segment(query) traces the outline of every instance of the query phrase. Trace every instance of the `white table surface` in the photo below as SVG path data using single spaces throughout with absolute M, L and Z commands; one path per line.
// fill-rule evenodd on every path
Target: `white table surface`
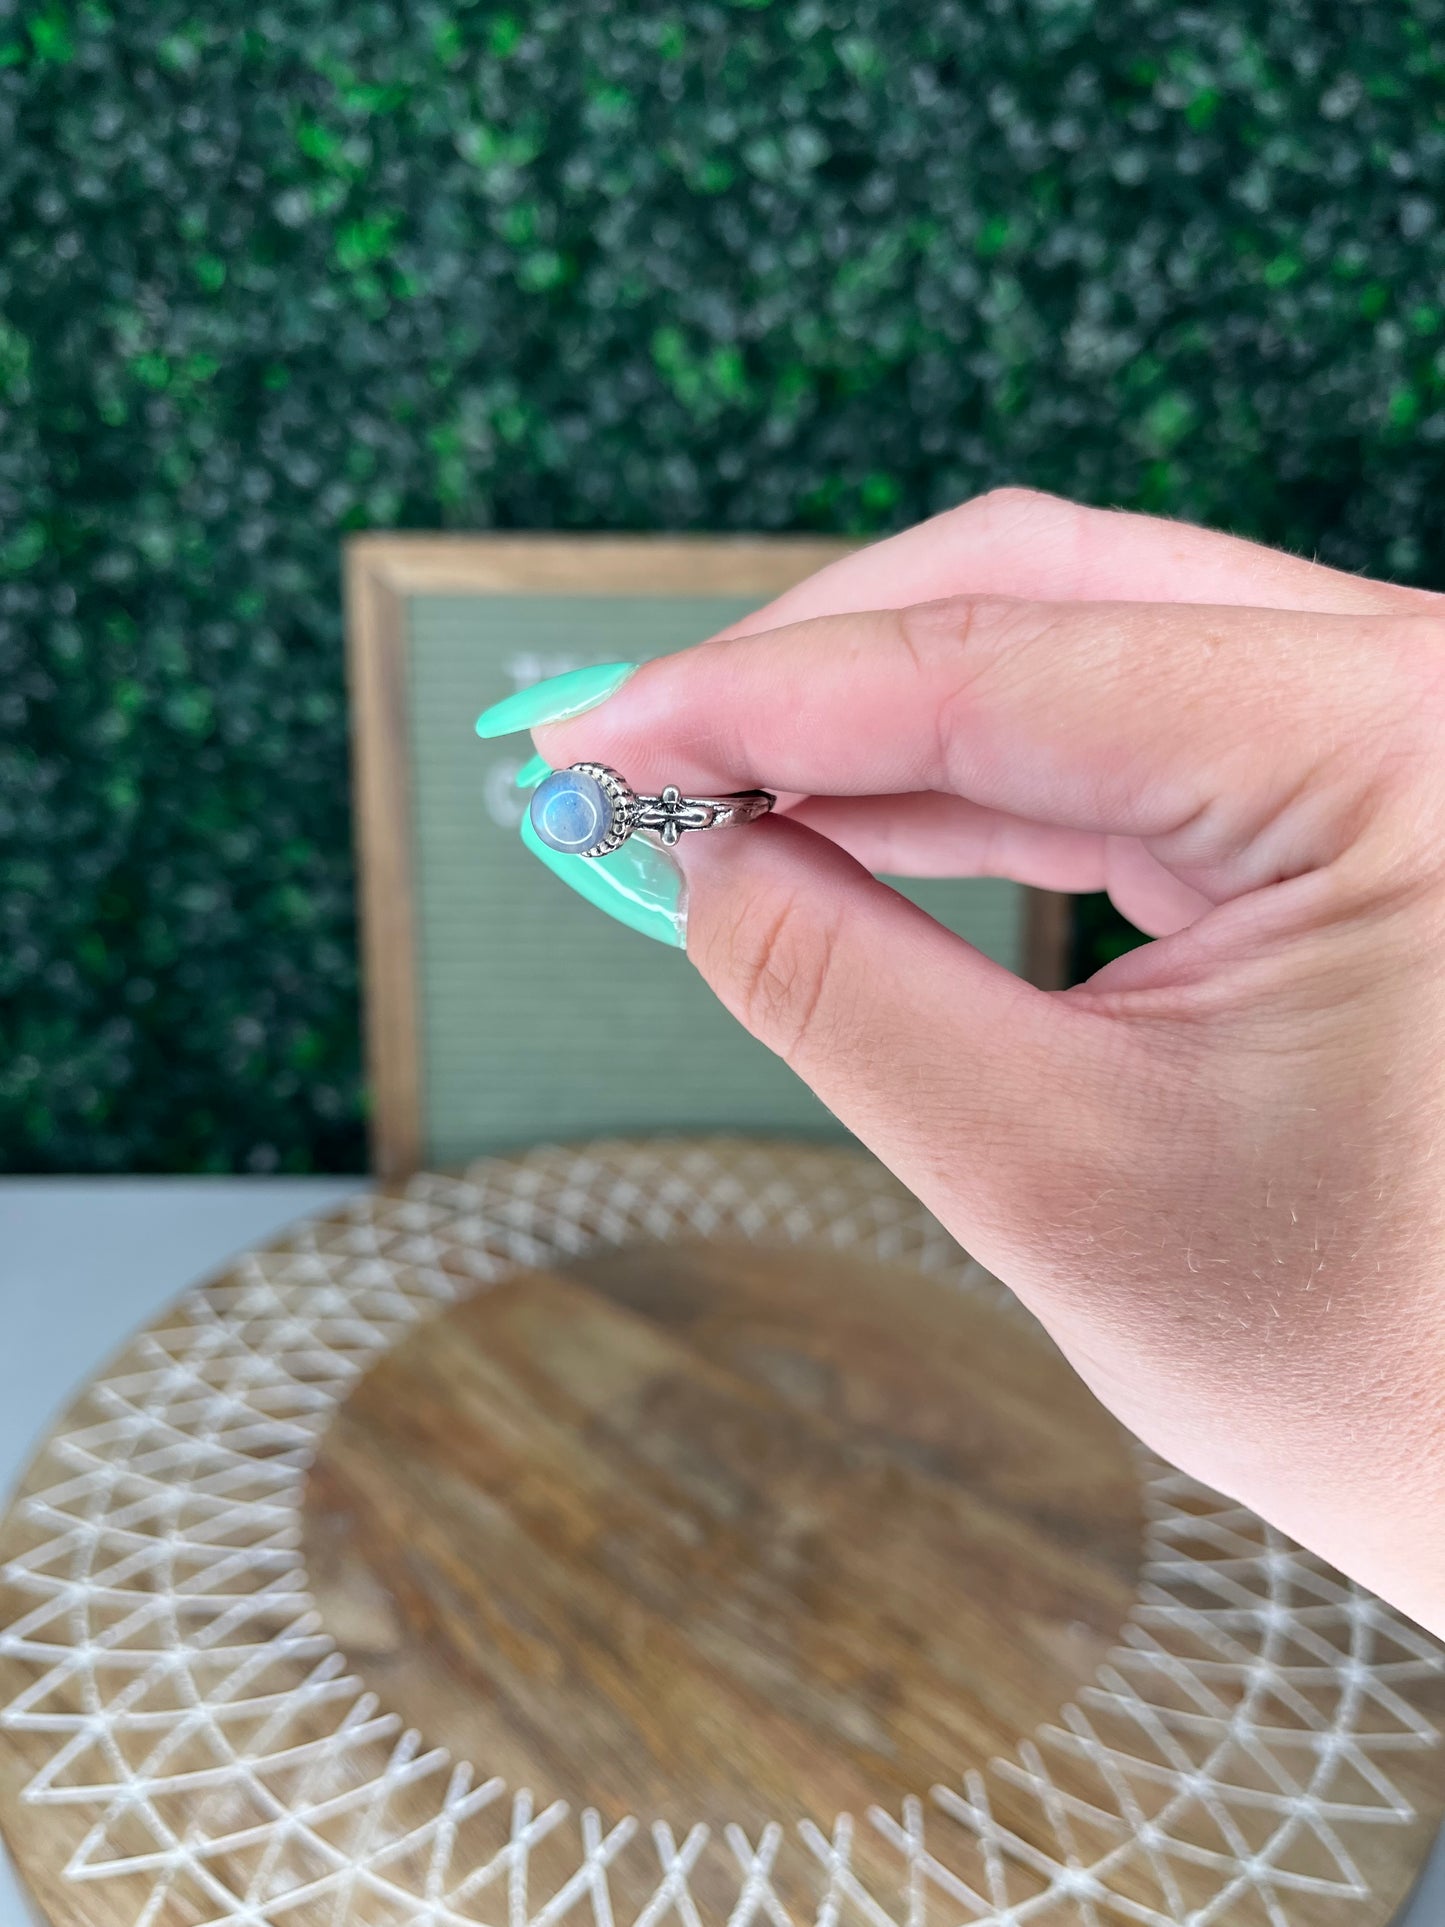
M 0 1356 L 0 1494 L 8 1490 L 67 1397 L 133 1332 L 197 1279 L 301 1215 L 329 1208 L 362 1187 L 359 1180 L 177 1179 L 96 1179 L 0 1180 L 0 1305 L 12 1340 Z M 1396 1927 L 1441 1927 L 1445 1920 L 1445 1837 L 1442 1833 L 1421 1888 Z M 34 1927 L 34 1916 L 0 1855 L 0 1927 Z

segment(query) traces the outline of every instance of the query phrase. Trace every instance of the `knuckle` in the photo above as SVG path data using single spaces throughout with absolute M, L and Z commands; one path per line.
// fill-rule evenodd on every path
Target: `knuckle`
M 1001 660 L 1007 661 L 1011 644 L 1036 631 L 1039 622 L 1037 607 L 1005 597 L 959 595 L 897 611 L 900 647 L 914 674 L 931 733 L 924 773 L 931 784 L 949 788 L 958 781 L 957 758 L 959 742 L 964 738 L 969 711 Z
M 1030 487 L 1010 484 L 993 488 L 945 512 L 942 520 L 953 523 L 960 531 L 973 536 L 981 533 L 1014 537 L 1048 535 L 1057 530 L 1068 530 L 1095 512 L 1062 497 Z
M 896 613 L 900 644 L 916 673 L 933 680 L 941 673 L 953 673 L 981 625 L 987 622 L 994 611 L 995 598 L 956 595 L 902 607 Z
M 967 651 L 995 641 L 1005 641 L 1018 629 L 1037 625 L 1036 605 L 1019 598 L 995 594 L 960 594 L 900 608 L 896 613 L 905 644 L 921 666 L 956 665 Z
M 947 513 L 959 519 L 960 529 L 978 523 L 975 533 L 1015 543 L 1028 539 L 1057 554 L 1078 556 L 1095 544 L 1118 519 L 1115 511 L 1090 506 L 1044 491 L 1017 485 L 1000 485 Z
M 731 960 L 736 1012 L 746 1027 L 795 1068 L 821 1029 L 827 1003 L 835 932 L 818 918 L 814 906 L 790 891 L 754 904 L 734 925 Z
M 1074 506 L 1062 498 L 1044 491 L 1021 485 L 1006 484 L 993 487 L 964 506 L 992 517 L 1031 523 L 1068 513 Z

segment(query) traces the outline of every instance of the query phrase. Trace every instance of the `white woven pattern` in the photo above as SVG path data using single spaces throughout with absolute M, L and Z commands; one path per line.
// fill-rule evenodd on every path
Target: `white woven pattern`
M 702 1926 L 699 1868 L 729 1871 L 728 1927 L 791 1927 L 774 1881 L 783 1850 L 815 1869 L 816 1926 L 921 1927 L 932 1919 L 1010 1927 L 1289 1925 L 1296 1895 L 1358 1900 L 1368 1890 L 1355 1858 L 1363 1832 L 1412 1817 L 1387 1768 L 1393 1755 L 1440 1744 L 1409 1690 L 1442 1667 L 1434 1645 L 1242 1512 L 1160 1465 L 1145 1465 L 1150 1511 L 1144 1578 L 1121 1648 L 1090 1690 L 1005 1760 L 891 1814 L 839 1815 L 829 1835 L 783 1814 L 753 1843 L 736 1826 L 698 1824 L 681 1839 L 642 1815 L 605 1830 L 595 1813 L 545 1807 L 427 1749 L 348 1675 L 309 1598 L 298 1533 L 302 1481 L 330 1416 L 358 1376 L 423 1316 L 524 1266 L 640 1238 L 725 1234 L 875 1253 L 981 1289 L 981 1277 L 928 1215 L 884 1174 L 821 1154 L 815 1167 L 720 1143 L 691 1150 L 610 1145 L 475 1166 L 460 1179 L 419 1176 L 400 1195 L 359 1198 L 341 1217 L 307 1225 L 182 1302 L 170 1327 L 141 1339 L 50 1446 L 46 1481 L 23 1506 L 30 1544 L 6 1569 L 28 1607 L 0 1636 L 0 1652 L 22 1662 L 30 1680 L 0 1718 L 50 1747 L 25 1797 L 80 1809 L 88 1825 L 66 1872 L 72 1881 L 115 1882 L 108 1915 L 151 1927 L 180 1923 L 385 1922 L 603 1927 Z M 623 1855 L 634 1874 L 645 1862 L 651 1900 L 615 1921 L 614 1886 Z M 859 1870 L 860 1827 L 898 1869 L 886 1892 Z

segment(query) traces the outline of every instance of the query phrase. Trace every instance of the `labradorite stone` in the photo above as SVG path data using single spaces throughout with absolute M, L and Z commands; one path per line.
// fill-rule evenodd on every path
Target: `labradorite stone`
M 563 853 L 581 854 L 606 838 L 613 823 L 612 806 L 606 793 L 596 779 L 572 769 L 562 769 L 550 776 L 533 791 L 529 808 L 530 820 L 540 840 L 550 848 Z

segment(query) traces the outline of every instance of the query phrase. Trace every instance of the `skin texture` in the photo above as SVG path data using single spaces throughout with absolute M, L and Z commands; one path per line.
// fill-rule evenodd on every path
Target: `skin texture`
M 784 813 L 740 834 L 683 838 L 690 957 L 718 994 L 1038 1314 L 1091 1387 L 1144 1439 L 1445 1635 L 1445 623 L 1442 598 L 1347 576 L 1206 532 L 1011 491 L 983 498 L 834 565 L 705 647 L 644 667 L 598 710 L 535 733 L 547 761 L 604 760 L 644 790 L 670 780 L 702 793 L 761 785 L 786 793 Z M 1157 940 L 1061 995 L 1022 985 L 874 879 L 883 867 L 902 874 L 1006 875 L 1059 889 L 1106 889 Z

